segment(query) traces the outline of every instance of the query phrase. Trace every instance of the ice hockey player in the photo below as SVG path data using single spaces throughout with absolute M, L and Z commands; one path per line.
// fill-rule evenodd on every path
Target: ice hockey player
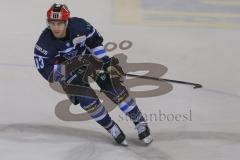
M 86 77 L 89 67 L 79 64 L 77 68 L 69 73 L 64 73 L 64 69 L 68 67 L 65 62 L 73 60 L 74 58 L 88 55 L 94 57 L 94 59 L 103 64 L 100 69 L 91 69 L 89 76 L 94 74 L 93 78 L 99 86 L 104 94 L 116 104 L 117 104 L 122 111 L 133 121 L 137 131 L 139 139 L 143 141 L 146 144 L 150 144 L 153 139 L 150 134 L 150 130 L 146 122 L 134 100 L 129 95 L 127 90 L 121 81 L 122 77 L 124 74 L 116 58 L 108 56 L 103 44 L 103 38 L 93 26 L 82 18 L 70 17 L 70 12 L 65 4 L 58 4 L 54 3 L 47 11 L 47 26 L 41 34 L 35 46 L 34 53 L 34 58 L 36 66 L 41 75 L 49 82 L 56 82 L 62 84 L 66 90 L 66 88 L 73 85 L 82 86 L 86 88 L 80 95 L 75 95 L 66 93 L 72 103 L 76 105 L 78 104 L 99 124 L 107 130 L 118 144 L 127 145 L 127 143 L 125 135 L 118 125 L 112 120 L 107 111 L 100 101 L 91 87 Z M 91 58 L 87 61 L 91 63 Z M 95 62 L 92 63 L 94 67 Z M 118 73 L 114 75 L 113 73 Z

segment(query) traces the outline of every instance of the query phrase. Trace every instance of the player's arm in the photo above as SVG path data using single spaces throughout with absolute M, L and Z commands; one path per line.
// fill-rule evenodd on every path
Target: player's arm
M 104 63 L 103 70 L 108 71 L 112 73 L 116 73 L 120 76 L 124 75 L 124 73 L 121 66 L 120 67 L 119 62 L 117 58 L 113 57 L 109 58 L 108 54 L 103 45 L 103 38 L 99 32 L 90 24 L 87 21 L 86 23 L 86 38 L 87 36 L 86 43 L 87 47 L 89 48 L 91 53 L 97 58 L 102 60 Z
M 36 44 L 34 51 L 34 59 L 36 67 L 41 75 L 48 81 L 51 82 L 60 80 L 64 75 L 64 66 L 61 66 L 63 65 L 57 63 L 57 59 L 56 58 L 51 56 L 50 52 L 51 51 L 46 48 L 48 47 L 43 48 L 40 44 Z
M 85 27 L 86 41 L 85 43 L 87 47 L 92 54 L 93 55 L 97 58 L 99 59 L 103 59 L 104 60 L 107 56 L 108 53 L 107 52 L 104 47 L 103 42 L 103 38 L 99 32 L 89 23 L 85 21 Z

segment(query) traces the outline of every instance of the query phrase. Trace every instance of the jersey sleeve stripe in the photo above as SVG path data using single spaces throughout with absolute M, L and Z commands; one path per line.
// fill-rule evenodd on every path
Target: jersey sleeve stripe
M 107 53 L 104 47 L 105 46 L 98 46 L 98 47 L 91 49 L 91 53 L 93 53 L 97 58 L 101 58 L 107 55 Z
M 96 51 L 95 54 L 96 55 L 98 55 L 106 53 L 106 51 L 104 50 L 98 50 L 100 51 Z
M 91 50 L 92 53 L 94 53 L 100 50 L 105 50 L 104 46 L 99 46 L 97 47 L 96 47 L 92 49 Z
M 96 31 L 93 27 L 93 32 L 88 35 L 87 38 L 89 38 L 93 36 Z

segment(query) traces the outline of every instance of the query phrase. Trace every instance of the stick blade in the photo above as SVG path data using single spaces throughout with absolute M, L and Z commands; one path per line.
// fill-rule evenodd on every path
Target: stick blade
M 202 88 L 202 85 L 200 84 L 196 84 L 194 87 L 194 89 Z

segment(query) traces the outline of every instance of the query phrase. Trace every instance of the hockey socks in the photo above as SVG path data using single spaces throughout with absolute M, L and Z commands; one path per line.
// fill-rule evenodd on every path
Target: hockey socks
M 143 117 L 141 112 L 133 99 L 128 98 L 128 99 L 123 102 L 119 104 L 120 109 L 128 116 L 130 117 L 130 118 L 133 122 L 134 123 L 137 130 L 138 136 L 140 140 L 146 144 L 150 144 L 153 140 L 153 139 L 150 133 L 150 130 L 146 122 L 145 121 L 144 117 Z
M 135 102 L 134 99 L 128 98 L 127 99 L 119 104 L 119 108 L 132 120 L 135 125 L 136 125 L 141 122 L 145 122 L 145 121 L 144 117 L 143 117 L 141 112 Z

